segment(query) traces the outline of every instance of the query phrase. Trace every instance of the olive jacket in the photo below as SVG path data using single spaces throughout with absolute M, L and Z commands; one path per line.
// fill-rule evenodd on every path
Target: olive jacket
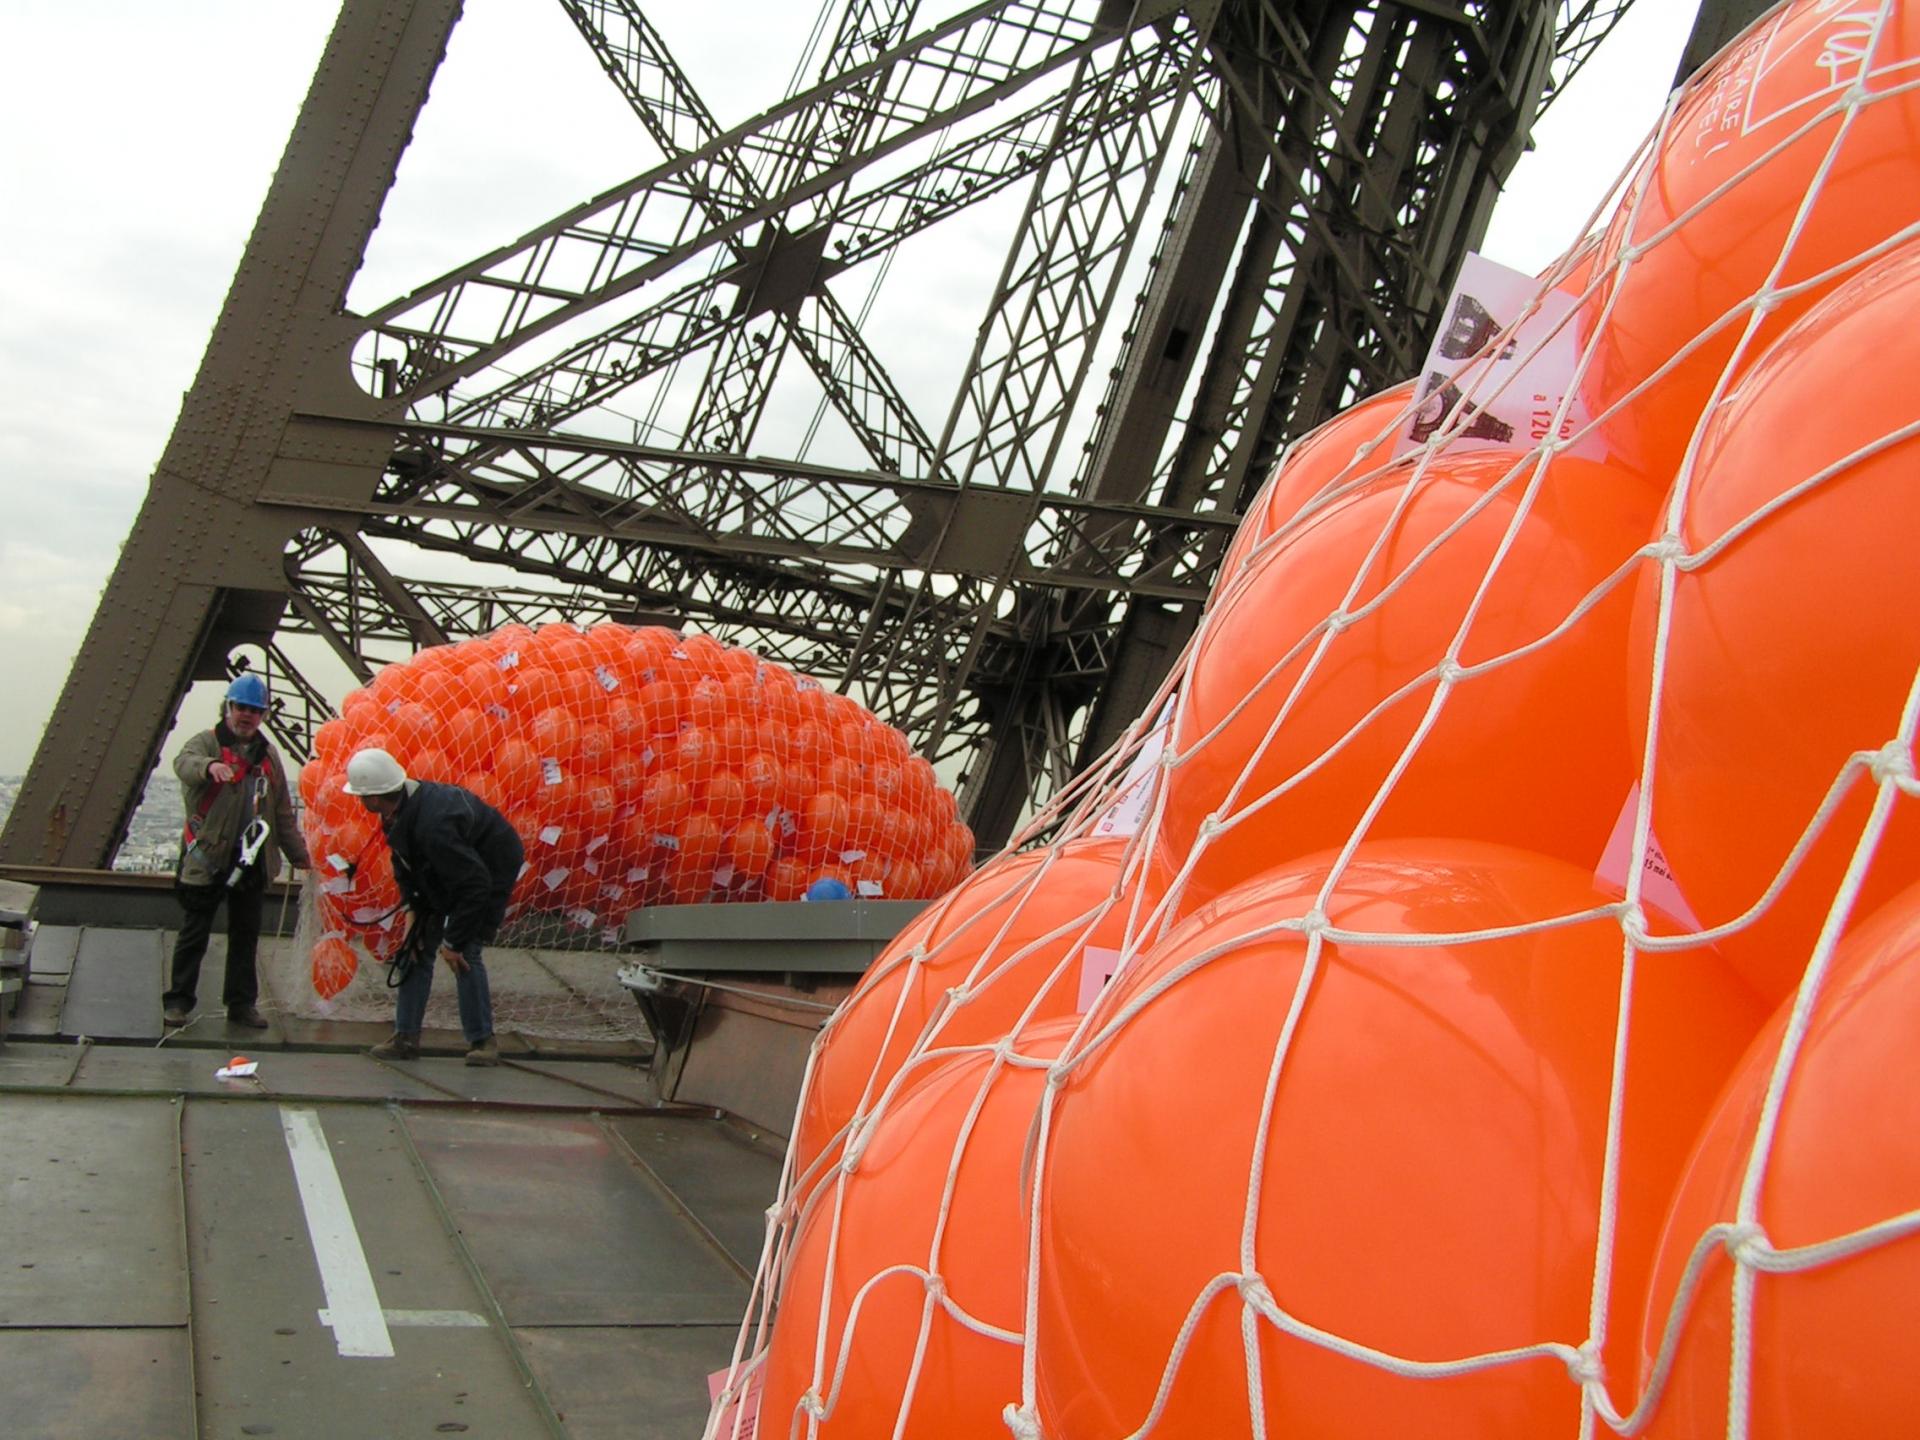
M 202 886 L 222 883 L 236 860 L 244 831 L 256 814 L 267 818 L 272 833 L 259 860 L 269 880 L 278 874 L 282 852 L 303 869 L 310 864 L 308 851 L 295 819 L 286 772 L 278 752 L 263 734 L 243 745 L 223 724 L 190 737 L 172 764 L 181 786 L 186 817 L 177 876 L 181 884 Z M 222 759 L 247 768 L 237 780 L 225 783 L 208 779 L 209 766 Z

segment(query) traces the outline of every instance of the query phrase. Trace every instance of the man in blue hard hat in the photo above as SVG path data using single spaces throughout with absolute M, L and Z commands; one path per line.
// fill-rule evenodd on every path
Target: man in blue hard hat
M 229 685 L 217 725 L 188 739 L 173 765 L 182 788 L 186 815 L 175 887 L 183 912 L 163 1002 L 165 1023 L 172 1028 L 187 1025 L 195 1008 L 199 975 L 215 914 L 224 898 L 227 905 L 228 950 L 222 994 L 229 1026 L 263 1030 L 269 1023 L 258 1010 L 257 948 L 267 882 L 277 873 L 282 850 L 298 868 L 309 867 L 308 851 L 296 823 L 286 771 L 280 755 L 262 731 L 269 700 L 266 684 L 258 674 L 242 673 Z
M 388 751 L 369 747 L 349 757 L 344 790 L 378 818 L 389 847 L 397 886 L 414 919 L 395 962 L 396 1013 L 394 1034 L 367 1052 L 381 1060 L 417 1059 L 436 958 L 454 973 L 467 1065 L 490 1066 L 500 1063 L 482 947 L 496 935 L 524 865 L 523 845 L 511 822 L 478 796 L 460 786 L 412 779 Z

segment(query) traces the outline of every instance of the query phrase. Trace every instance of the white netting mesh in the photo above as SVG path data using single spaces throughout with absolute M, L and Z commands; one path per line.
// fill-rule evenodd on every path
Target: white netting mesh
M 1912 763 L 1920 637 L 1913 551 L 1920 457 L 1920 5 L 1799 1 L 1769 14 L 1677 94 L 1622 186 L 1610 220 L 1505 313 L 1463 300 L 1423 381 L 1356 407 L 1289 452 L 1239 535 L 1198 636 L 1123 742 L 1000 857 L 933 906 L 883 956 L 816 1044 L 749 1317 L 707 1433 L 863 1435 L 1589 1435 L 1908 1434 L 1920 1396 L 1902 1341 L 1920 1315 L 1920 1094 L 1910 1057 L 1920 1011 L 1920 839 Z
M 630 911 L 650 904 L 836 898 L 926 898 L 949 887 L 970 869 L 974 839 L 928 762 L 911 754 L 906 737 L 845 696 L 711 637 L 613 624 L 507 627 L 480 638 L 425 650 L 345 697 L 340 716 L 321 727 L 299 781 L 313 872 L 305 891 L 297 960 L 305 976 L 285 976 L 277 989 L 294 1007 L 339 1018 L 383 1018 L 392 1008 L 381 973 L 407 929 L 379 821 L 343 789 L 348 758 L 364 748 L 387 749 L 414 779 L 462 785 L 502 812 L 521 837 L 526 859 L 489 971 L 496 1021 L 503 1029 L 587 1038 L 630 1031 L 636 1017 L 608 956 Z M 451 995 L 433 1001 L 451 1016 Z M 602 952 L 583 961 L 567 949 Z

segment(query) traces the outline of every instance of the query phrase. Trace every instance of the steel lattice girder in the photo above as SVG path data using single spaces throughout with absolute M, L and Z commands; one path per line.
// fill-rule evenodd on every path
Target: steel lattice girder
M 347 0 L 197 381 L 67 689 L 92 701 L 101 733 L 45 740 L 0 850 L 11 861 L 101 864 L 112 850 L 188 680 L 221 673 L 241 643 L 316 710 L 275 631 L 319 635 L 358 674 L 384 656 L 515 618 L 682 617 L 851 687 L 932 753 L 971 766 L 970 806 L 984 834 L 1001 833 L 1021 803 L 1057 785 L 1151 684 L 1198 607 L 1236 511 L 1282 439 L 1406 369 L 1536 110 L 1624 12 L 1626 2 L 1461 4 L 987 3 L 909 34 L 910 4 L 847 3 L 813 86 L 723 132 L 634 0 L 562 0 L 563 7 L 662 150 L 659 165 L 362 319 L 346 313 L 343 297 L 455 16 L 455 1 Z M 1027 204 L 944 422 L 924 423 L 836 287 L 964 210 L 1023 190 Z M 837 465 L 747 456 L 786 357 L 796 355 L 847 432 Z M 652 389 L 651 423 L 683 365 L 705 370 L 666 447 L 619 443 L 617 407 Z M 508 567 L 529 578 L 524 593 L 419 578 L 388 542 Z M 1155 234 L 1144 287 L 1121 332 L 1119 287 Z M 1196 136 L 1175 168 L 1176 126 Z

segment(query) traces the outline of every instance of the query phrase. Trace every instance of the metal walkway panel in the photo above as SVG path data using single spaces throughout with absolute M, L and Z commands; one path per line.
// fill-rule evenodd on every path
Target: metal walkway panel
M 600 1092 L 614 1104 L 622 1100 L 638 1106 L 651 1106 L 658 1103 L 657 1087 L 645 1065 L 613 1063 L 599 1061 L 551 1060 L 531 1056 L 523 1061 L 517 1060 L 518 1068 L 545 1075 L 578 1087 L 589 1087 Z
M 176 1108 L 172 1100 L 12 1095 L 0 1107 L 0 1217 L 4 1217 L 8 1262 L 0 1271 L 0 1326 L 42 1329 L 65 1326 L 147 1327 L 185 1325 L 188 1313 L 180 1195 Z
M 541 1118 L 474 1116 L 437 1111 L 408 1117 L 416 1143 L 512 1326 L 593 1326 L 736 1323 L 747 1298 L 747 1285 L 723 1251 L 651 1180 L 610 1131 L 586 1116 Z
M 698 1440 L 708 1413 L 707 1376 L 729 1363 L 738 1325 L 677 1327 L 520 1329 L 516 1334 L 564 1422 L 570 1440 Z
M 31 972 L 37 976 L 65 978 L 71 974 L 81 935 L 81 927 L 46 925 L 35 926 L 30 954 Z
M 0 1341 L 0 1422 L 10 1440 L 195 1440 L 186 1330 L 176 1329 L 8 1331 Z
M 78 1046 L 27 1042 L 0 1046 L 0 1092 L 17 1088 L 64 1087 L 78 1057 Z M 4 1156 L 0 1156 L 0 1166 L 4 1165 Z
M 596 1093 L 576 1084 L 541 1073 L 547 1066 L 535 1061 L 530 1069 L 511 1063 L 493 1067 L 468 1067 L 462 1059 L 428 1058 L 398 1063 L 395 1068 L 426 1079 L 445 1096 L 479 1103 L 520 1107 L 577 1109 L 622 1106 L 621 1099 Z
M 61 1035 L 158 1040 L 162 1034 L 161 1003 L 165 932 L 155 930 L 85 929 L 81 932 L 60 1022 Z M 209 983 L 203 970 L 202 985 Z
M 696 1123 L 664 1116 L 620 1119 L 611 1122 L 637 1156 L 719 1242 L 741 1267 L 750 1272 L 756 1267 L 765 1242 L 766 1211 L 776 1198 L 783 1151 L 734 1125 L 717 1122 Z
M 525 1437 L 548 1433 L 502 1331 L 486 1324 L 486 1305 L 422 1178 L 394 1113 L 383 1106 L 193 1102 L 184 1127 L 195 1307 L 195 1360 L 203 1436 L 272 1435 L 277 1440 L 334 1440 L 341 1436 L 434 1435 Z M 316 1138 L 340 1197 L 336 1208 L 316 1195 L 312 1151 L 298 1170 L 288 1138 L 288 1118 Z M 352 1353 L 381 1347 L 354 1343 L 370 1331 L 384 1335 L 391 1354 Z

